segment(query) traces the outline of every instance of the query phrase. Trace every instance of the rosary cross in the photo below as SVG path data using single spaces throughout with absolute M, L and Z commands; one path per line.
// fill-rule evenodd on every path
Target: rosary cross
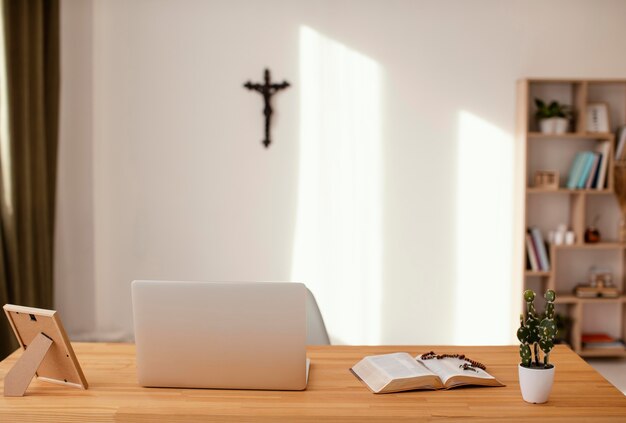
M 264 108 L 263 113 L 265 117 L 265 138 L 262 142 L 266 149 L 271 144 L 270 133 L 270 125 L 273 112 L 270 101 L 272 96 L 277 92 L 291 86 L 286 80 L 281 83 L 271 83 L 270 73 L 269 69 L 265 69 L 264 74 L 264 84 L 257 83 L 253 83 L 249 81 L 244 84 L 244 87 L 258 92 L 263 96 L 264 102 Z

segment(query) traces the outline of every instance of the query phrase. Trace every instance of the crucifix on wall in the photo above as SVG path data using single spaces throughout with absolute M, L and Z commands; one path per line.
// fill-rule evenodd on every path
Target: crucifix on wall
M 273 110 L 271 106 L 271 97 L 277 92 L 291 86 L 286 80 L 281 83 L 271 83 L 270 73 L 269 69 L 265 69 L 264 74 L 264 84 L 257 83 L 253 83 L 249 81 L 244 84 L 244 87 L 258 92 L 263 96 L 264 102 L 264 106 L 263 113 L 265 117 L 265 138 L 262 142 L 266 149 L 271 144 L 270 131 L 271 117 L 273 113 Z

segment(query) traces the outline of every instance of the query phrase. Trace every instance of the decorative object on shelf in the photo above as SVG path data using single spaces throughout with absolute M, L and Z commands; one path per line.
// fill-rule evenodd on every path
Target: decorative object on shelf
M 557 246 L 565 244 L 566 245 L 573 245 L 576 240 L 576 236 L 574 231 L 568 229 L 566 224 L 560 224 L 556 231 L 549 231 L 548 238 L 550 244 Z
M 603 238 L 600 236 L 600 232 L 596 226 L 596 222 L 598 221 L 598 216 L 597 216 L 593 219 L 593 223 L 586 229 L 585 230 L 585 242 L 588 244 L 597 244 Z
M 566 234 L 568 231 L 568 227 L 564 222 L 558 225 L 556 230 L 552 230 L 548 232 L 548 242 L 553 245 L 563 245 L 565 242 Z
M 599 230 L 594 226 L 589 226 L 585 231 L 585 242 L 588 243 L 599 243 L 601 240 L 601 236 Z
M 590 268 L 589 279 L 590 286 L 594 287 L 603 286 L 614 286 L 613 281 L 613 275 L 610 269 L 603 267 L 594 267 Z
M 557 190 L 559 186 L 559 172 L 550 170 L 540 170 L 535 172 L 534 185 L 537 188 L 546 189 Z
M 566 245 L 574 245 L 576 240 L 576 236 L 574 231 L 570 230 L 568 230 L 565 234 L 565 238 L 564 240 Z
M 610 131 L 609 112 L 607 103 L 591 103 L 587 105 L 586 120 L 587 128 L 587 132 L 592 133 L 606 133 Z
M 591 243 L 589 244 L 598 243 L 601 241 L 601 235 L 597 227 L 597 223 L 599 219 L 599 215 L 596 215 L 593 221 L 592 225 L 586 228 L 584 235 L 584 239 L 585 243 Z
M 574 289 L 574 294 L 580 298 L 618 298 L 621 294 L 620 290 L 613 284 L 613 274 L 609 269 L 592 267 L 590 271 L 588 284 L 579 284 Z
M 572 115 L 572 110 L 570 106 L 561 104 L 555 100 L 547 104 L 542 99 L 535 98 L 535 104 L 537 109 L 535 115 L 538 119 L 540 131 L 547 134 L 561 134 L 567 132 L 569 124 L 569 120 Z
M 547 290 L 544 295 L 546 302 L 544 319 L 540 320 L 534 306 L 535 293 L 531 290 L 527 290 L 522 294 L 526 304 L 526 316 L 520 314 L 520 327 L 517 332 L 517 336 L 520 342 L 520 352 L 521 362 L 518 367 L 520 386 L 523 399 L 530 403 L 545 403 L 548 399 L 553 384 L 555 367 L 549 361 L 550 352 L 554 346 L 554 342 L 557 332 L 557 328 L 554 318 L 555 314 L 554 307 L 556 296 L 554 290 Z M 540 359 L 540 350 L 544 353 L 543 360 Z
M 264 74 L 264 84 L 257 83 L 253 83 L 249 81 L 244 84 L 245 88 L 259 92 L 263 96 L 264 102 L 264 106 L 263 113 L 265 117 L 265 138 L 262 142 L 267 149 L 271 143 L 270 134 L 271 117 L 273 113 L 273 110 L 271 106 L 271 97 L 279 91 L 287 88 L 291 85 L 286 81 L 279 83 L 271 83 L 270 73 L 269 69 L 265 69 Z

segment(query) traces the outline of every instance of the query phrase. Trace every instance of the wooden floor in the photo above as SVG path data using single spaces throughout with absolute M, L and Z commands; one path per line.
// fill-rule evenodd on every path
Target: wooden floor
M 0 422 L 17 421 L 37 422 L 42 421 L 85 422 L 108 421 L 150 422 L 215 421 L 313 422 L 324 421 L 413 421 L 433 418 L 456 421 L 476 420 L 505 421 L 626 421 L 626 397 L 570 350 L 563 346 L 557 346 L 553 354 L 556 370 L 555 383 L 549 403 L 541 405 L 527 404 L 522 400 L 517 380 L 517 347 L 416 347 L 396 346 L 374 347 L 310 347 L 308 354 L 312 362 L 308 390 L 300 392 L 252 391 L 194 389 L 140 388 L 136 380 L 134 345 L 122 344 L 75 344 L 75 350 L 90 386 L 88 391 L 76 390 L 35 380 L 23 398 L 0 397 Z M 464 388 L 446 391 L 418 391 L 380 395 L 373 394 L 347 370 L 365 355 L 402 351 L 416 355 L 432 349 L 439 353 L 462 353 L 487 365 L 488 371 L 508 386 L 501 388 Z M 21 353 L 17 352 L 0 364 L 1 379 Z
M 586 359 L 587 363 L 589 364 L 620 391 L 626 395 L 626 358 L 594 358 L 592 359 Z

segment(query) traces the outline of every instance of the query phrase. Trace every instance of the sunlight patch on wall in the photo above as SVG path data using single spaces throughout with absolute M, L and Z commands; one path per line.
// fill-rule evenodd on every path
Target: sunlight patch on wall
M 323 315 L 333 343 L 363 344 L 380 342 L 381 278 L 381 184 L 382 172 L 380 115 L 381 87 L 380 66 L 371 59 L 307 27 L 302 27 L 300 33 L 300 129 L 298 202 L 292 268 L 292 280 L 306 283 L 315 295 Z
M 454 343 L 462 345 L 488 345 L 511 343 L 513 335 L 511 331 L 512 320 L 517 320 L 511 299 L 513 270 L 512 265 L 514 222 L 513 199 L 514 175 L 513 136 L 492 124 L 466 111 L 462 111 L 459 116 L 457 196 L 457 253 L 457 276 Z

